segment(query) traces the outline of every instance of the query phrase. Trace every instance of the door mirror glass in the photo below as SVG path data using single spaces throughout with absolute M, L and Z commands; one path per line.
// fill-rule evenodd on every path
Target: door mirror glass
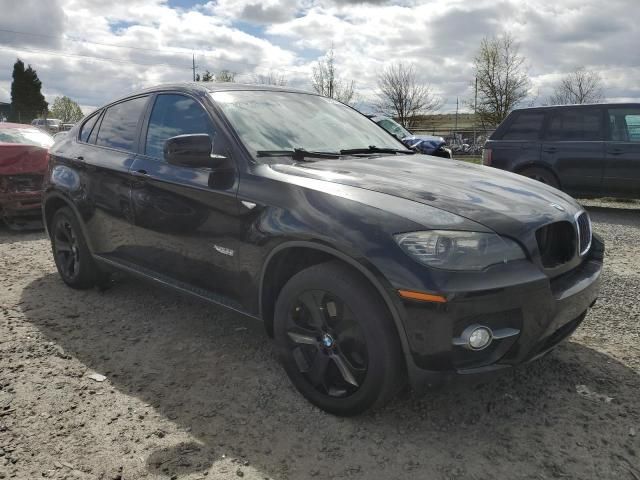
M 167 162 L 172 165 L 196 168 L 216 168 L 222 165 L 227 158 L 219 155 L 212 155 L 212 143 L 209 134 L 187 134 L 169 138 L 164 145 L 164 157 Z

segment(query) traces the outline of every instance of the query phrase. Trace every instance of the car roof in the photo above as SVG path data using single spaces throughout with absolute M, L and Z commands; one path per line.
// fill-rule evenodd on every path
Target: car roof
M 108 106 L 138 95 L 157 93 L 165 91 L 179 91 L 184 93 L 201 94 L 230 91 L 269 91 L 293 93 L 321 96 L 314 92 L 299 89 L 269 85 L 246 84 L 229 82 L 182 82 L 174 83 L 162 84 L 133 92 L 111 101 L 97 108 L 96 111 Z
M 553 109 L 580 108 L 602 107 L 607 108 L 617 107 L 628 108 L 640 108 L 640 103 L 633 103 L 603 103 L 581 104 L 559 105 L 540 106 L 532 107 L 518 108 L 513 110 L 514 112 L 529 111 L 541 111 Z

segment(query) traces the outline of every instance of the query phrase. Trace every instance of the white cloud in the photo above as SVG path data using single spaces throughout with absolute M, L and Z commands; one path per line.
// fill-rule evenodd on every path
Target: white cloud
M 216 0 L 186 8 L 173 8 L 167 0 L 135 0 L 115 2 L 100 0 L 0 0 L 0 101 L 8 100 L 12 64 L 18 56 L 38 70 L 49 102 L 57 95 L 68 95 L 89 108 L 138 88 L 168 81 L 191 79 L 191 55 L 195 52 L 200 69 L 237 71 L 240 81 L 270 70 L 283 71 L 293 85 L 309 89 L 309 76 L 314 60 L 333 44 L 341 74 L 355 80 L 362 95 L 370 98 L 376 90 L 376 75 L 389 63 L 400 60 L 415 63 L 423 80 L 443 96 L 450 111 L 457 96 L 464 100 L 471 96 L 472 71 L 471 60 L 481 38 L 508 30 L 521 42 L 521 51 L 527 58 L 535 92 L 544 98 L 562 74 L 582 64 L 599 72 L 605 84 L 605 92 L 610 99 L 640 100 L 640 88 L 637 84 L 639 59 L 635 46 L 640 44 L 640 26 L 636 23 L 640 7 L 636 0 L 608 0 L 605 12 L 599 0 L 452 0 L 341 0 Z M 10 33 L 2 30 L 29 32 L 33 35 Z

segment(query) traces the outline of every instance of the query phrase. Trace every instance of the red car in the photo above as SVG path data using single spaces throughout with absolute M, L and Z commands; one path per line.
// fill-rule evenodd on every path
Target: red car
M 47 166 L 48 149 L 54 142 L 53 137 L 47 133 L 29 125 L 9 123 L 0 123 L 0 216 L 10 228 L 19 229 L 28 228 L 40 225 L 41 213 L 42 182 Z

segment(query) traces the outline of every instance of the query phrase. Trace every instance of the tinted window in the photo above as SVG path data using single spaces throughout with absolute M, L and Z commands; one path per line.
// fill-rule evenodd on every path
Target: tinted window
M 148 97 L 139 97 L 134 99 L 119 103 L 107 109 L 102 120 L 95 144 L 112 148 L 131 151 L 133 148 L 138 121 Z
M 505 140 L 534 140 L 539 139 L 544 119 L 544 112 L 521 112 L 511 124 L 501 139 Z
M 149 122 L 146 140 L 145 154 L 157 158 L 163 158 L 164 143 L 171 137 L 187 134 L 209 134 L 213 141 L 214 132 L 207 114 L 203 107 L 194 100 L 182 95 L 167 94 L 157 96 Z
M 80 137 L 80 141 L 87 142 L 92 131 L 100 115 L 96 114 L 85 122 L 81 128 Z
M 615 141 L 621 141 L 640 142 L 640 109 L 609 109 L 609 139 Z
M 551 115 L 546 135 L 546 139 L 552 141 L 592 141 L 601 140 L 602 122 L 602 115 L 600 110 L 577 109 L 565 109 L 554 111 Z

